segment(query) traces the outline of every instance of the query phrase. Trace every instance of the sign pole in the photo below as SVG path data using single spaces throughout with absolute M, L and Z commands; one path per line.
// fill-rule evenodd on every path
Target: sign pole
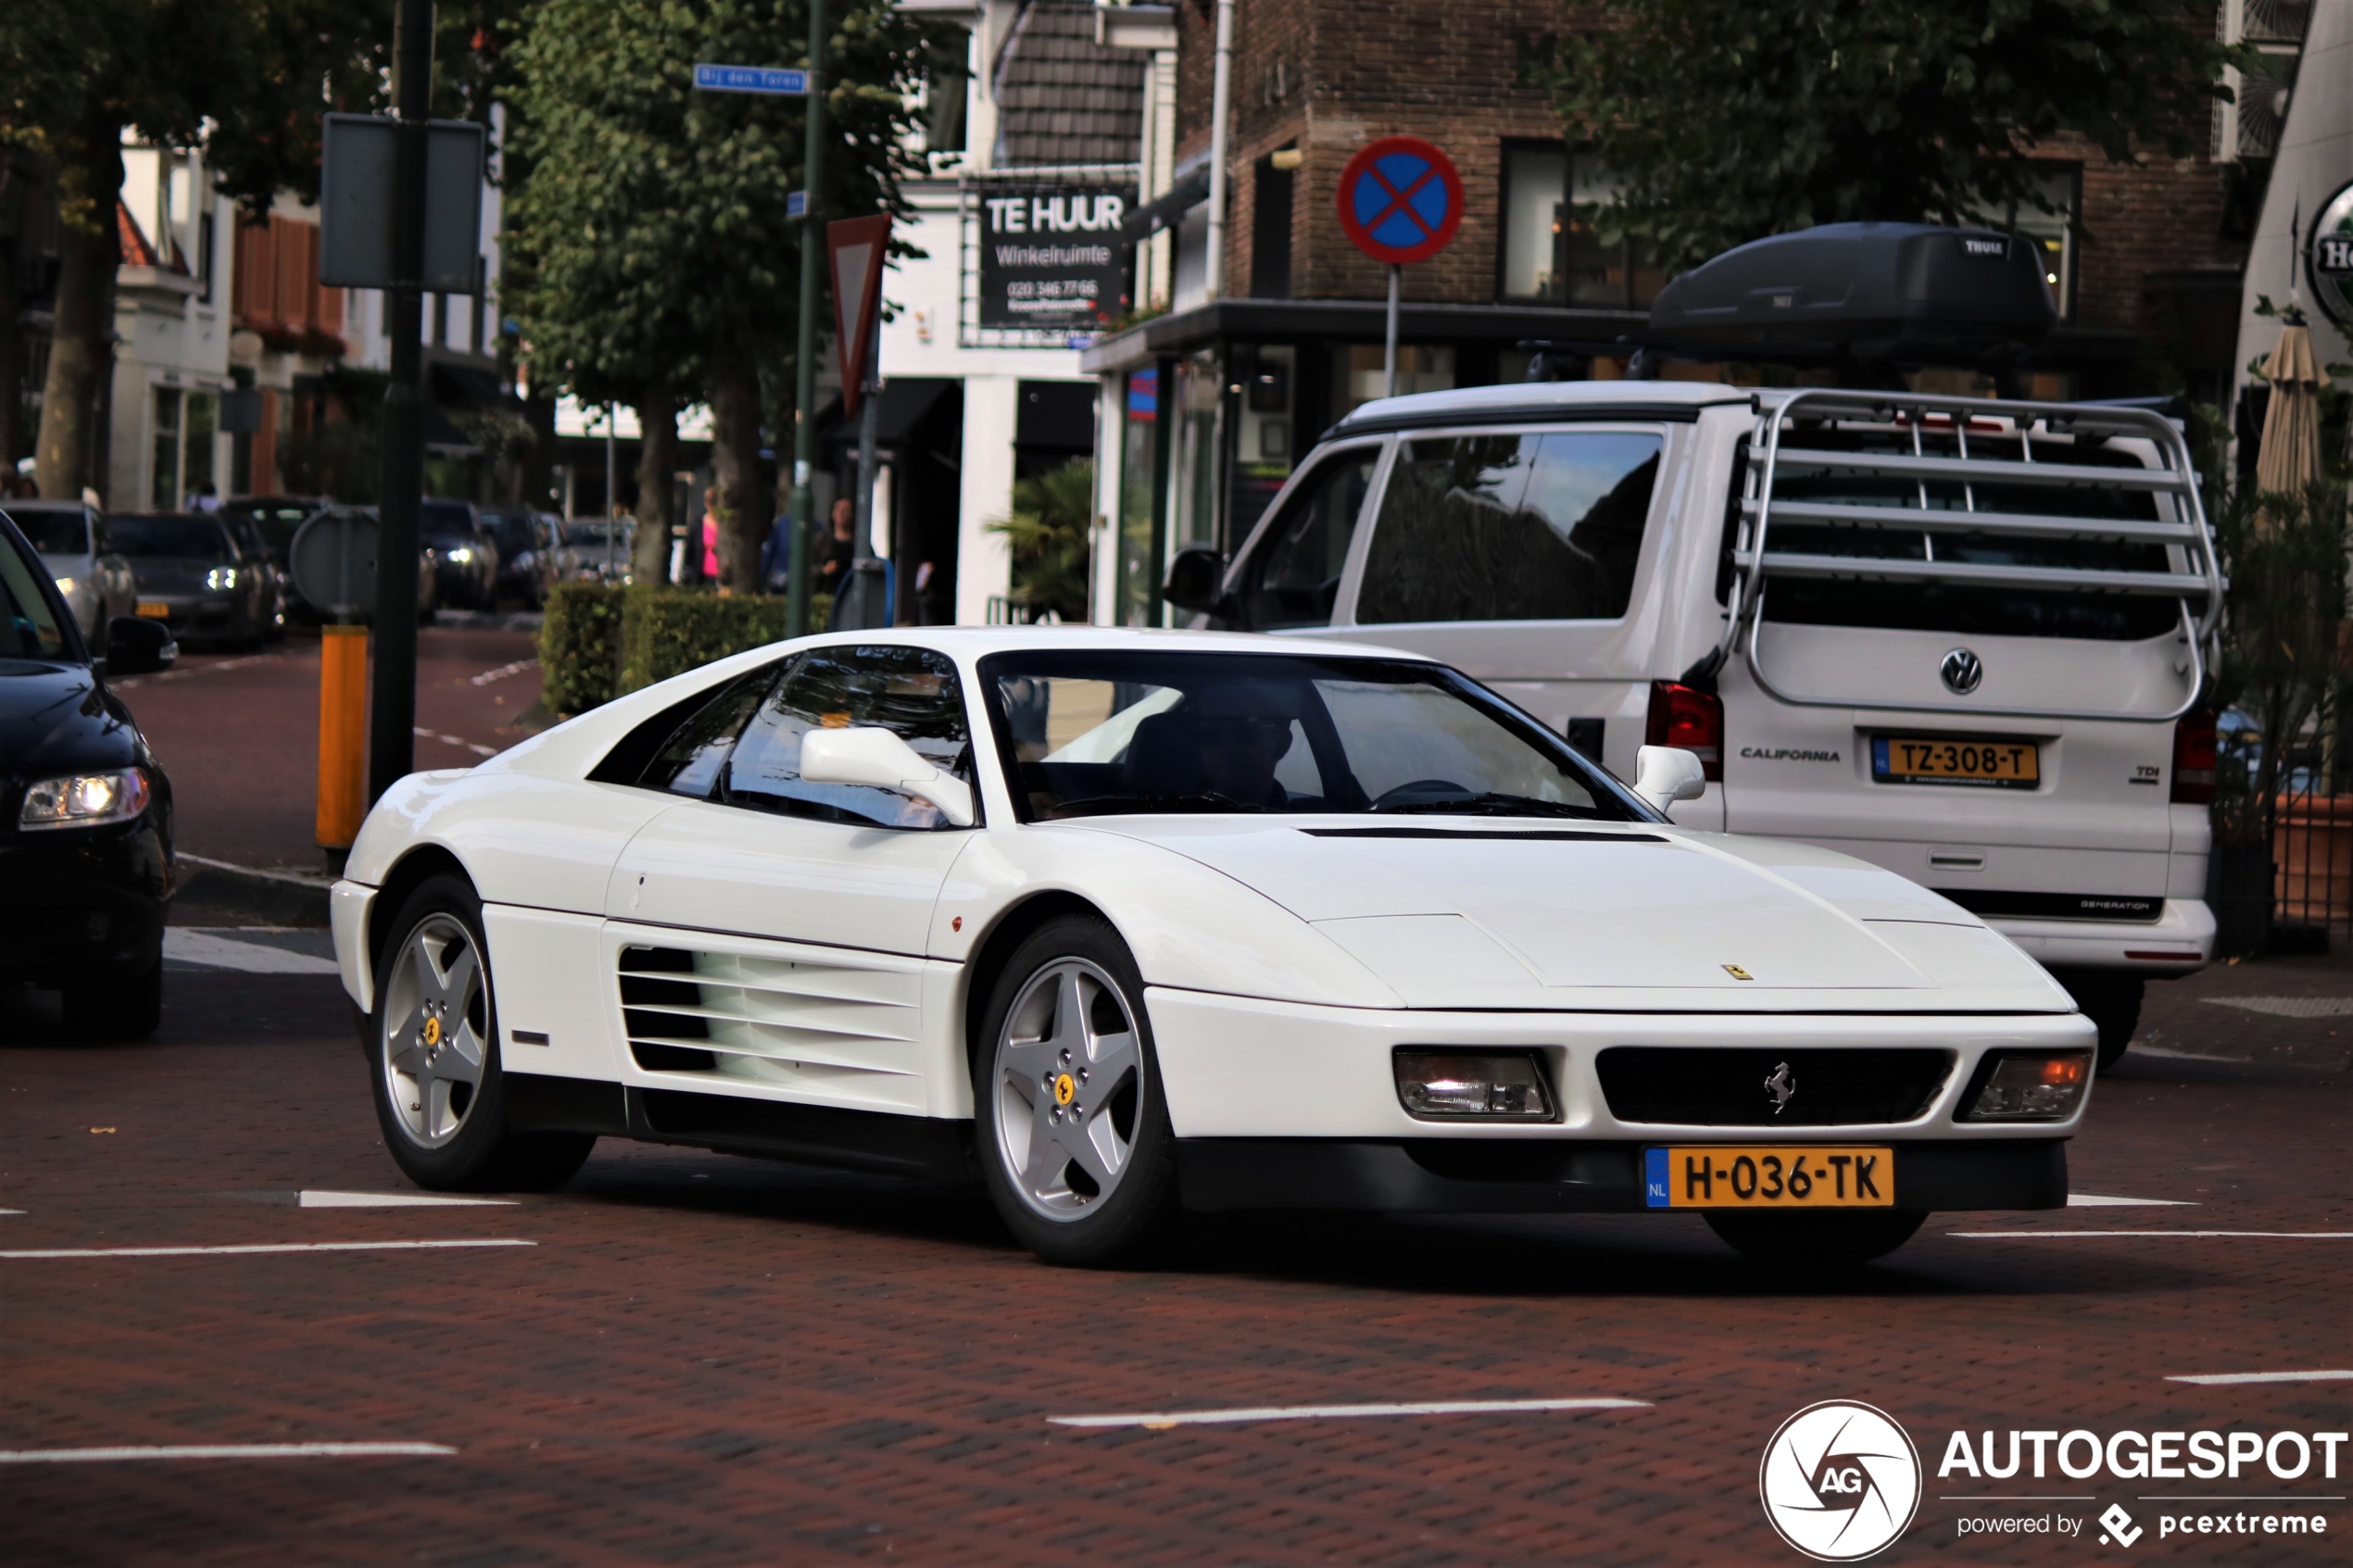
M 393 202 L 393 287 L 387 291 L 390 375 L 384 399 L 374 627 L 374 693 L 369 730 L 368 798 L 371 803 L 413 769 L 420 508 L 423 478 L 420 348 L 433 31 L 431 0 L 400 0 L 396 20 L 396 113 Z
M 1385 339 L 1385 396 L 1393 397 L 1397 395 L 1398 378 L 1398 343 L 1402 266 L 1393 262 L 1389 268 L 1389 283 L 1387 300 Z
M 875 555 L 873 521 L 880 385 L 879 357 L 881 343 L 880 311 L 876 309 L 862 380 L 863 383 L 858 447 L 854 558 L 849 586 L 856 598 L 856 626 L 862 628 L 886 627 L 890 623 L 883 602 L 881 563 Z
M 813 410 L 820 270 L 828 263 L 827 248 L 817 220 L 822 203 L 822 155 L 824 134 L 824 52 L 827 30 L 825 0 L 810 0 L 809 107 L 805 135 L 804 201 L 796 362 L 794 476 L 789 530 L 789 572 L 786 616 L 787 636 L 801 636 L 809 631 L 809 531 L 812 520 Z

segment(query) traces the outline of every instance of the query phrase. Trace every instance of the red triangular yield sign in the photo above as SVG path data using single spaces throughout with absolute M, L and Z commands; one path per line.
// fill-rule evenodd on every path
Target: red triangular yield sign
M 826 229 L 837 322 L 837 343 L 843 379 L 843 408 L 846 415 L 857 412 L 868 377 L 868 355 L 880 302 L 880 283 L 891 223 L 888 214 L 829 222 Z

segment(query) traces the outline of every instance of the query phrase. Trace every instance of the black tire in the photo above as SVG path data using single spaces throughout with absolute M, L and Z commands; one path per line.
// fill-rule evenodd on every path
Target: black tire
M 2125 1054 L 2135 1032 L 2147 983 L 2140 975 L 2093 970 L 2054 970 L 2054 977 L 2070 992 L 2079 1010 L 2098 1030 L 2096 1070 L 2103 1074 Z
M 578 1171 L 597 1142 L 593 1134 L 513 1132 L 508 1127 L 493 979 L 484 939 L 480 900 L 472 885 L 458 875 L 432 877 L 409 894 L 388 928 L 388 939 L 375 958 L 376 992 L 367 1039 L 371 1090 L 385 1147 L 403 1173 L 422 1188 L 454 1191 L 542 1191 L 560 1185 Z M 462 1038 L 470 1031 L 480 1054 L 473 1083 L 461 1085 L 450 1073 L 425 1075 L 426 1025 L 419 1022 L 416 971 L 396 973 L 422 933 L 447 936 L 438 960 L 452 980 L 452 1005 L 433 1019 L 433 1057 L 447 1046 L 453 1064 L 463 1065 Z M 455 981 L 470 952 L 478 985 L 464 987 Z M 443 1132 L 436 1127 L 441 1107 L 454 1108 L 455 1125 Z M 402 1085 L 396 1073 L 404 1058 L 420 1069 Z M 396 1083 L 402 1094 L 417 1096 L 403 1108 L 393 1100 Z M 436 1080 L 447 1087 L 437 1098 L 432 1086 Z M 422 1118 L 424 1130 L 411 1124 L 411 1115 Z
M 1016 1238 L 1049 1263 L 1085 1267 L 1108 1266 L 1141 1258 L 1162 1242 L 1178 1219 L 1176 1154 L 1139 972 L 1125 944 L 1109 924 L 1098 918 L 1073 915 L 1051 919 L 1020 944 L 997 977 L 972 1050 L 976 1145 L 987 1187 L 999 1212 Z M 1096 1042 L 1095 1026 L 1112 1015 L 1100 1010 L 1107 991 L 1125 1014 L 1136 1054 L 1117 1082 L 1078 1090 L 1064 1074 L 1060 1092 L 1039 1087 L 1039 1097 L 1063 1092 L 1074 1113 L 1084 1111 L 1089 1094 L 1103 1093 L 1087 1124 L 1101 1123 L 1115 1140 L 1125 1128 L 1126 1153 L 1112 1186 L 1101 1190 L 1076 1161 L 1061 1168 L 1069 1190 L 1054 1199 L 1042 1198 L 1016 1166 L 1003 1118 L 1021 1115 L 1020 1090 L 1006 1082 L 1000 1050 L 1036 1049 L 1047 1041 L 1008 1043 L 1008 1022 L 1019 1002 L 1026 1012 L 1036 1007 L 1032 984 L 1063 973 L 1077 973 L 1093 991 L 1082 1004 L 1088 1047 L 1118 1039 L 1117 1031 Z M 1049 1003 L 1061 1038 L 1062 1002 Z M 1050 1159 L 1042 1152 L 1028 1167 L 1032 1177 Z M 1039 1099 L 1028 1102 L 1027 1110 L 1052 1112 Z
M 141 968 L 78 981 L 63 988 L 63 1021 L 69 1033 L 92 1041 L 131 1041 L 149 1038 L 159 1026 L 163 974 L 159 936 L 152 961 Z
M 1928 1217 L 1924 1210 L 1819 1210 L 1783 1212 L 1712 1210 L 1704 1211 L 1706 1222 L 1718 1237 L 1749 1259 L 1779 1268 L 1842 1269 L 1858 1266 L 1892 1253 L 1910 1239 Z

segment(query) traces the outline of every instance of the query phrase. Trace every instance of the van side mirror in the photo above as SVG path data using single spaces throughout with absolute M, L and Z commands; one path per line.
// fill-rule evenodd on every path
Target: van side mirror
M 976 817 L 971 786 L 921 757 L 901 736 L 885 728 L 812 729 L 802 736 L 799 764 L 800 778 L 807 783 L 872 786 L 893 790 L 925 801 L 938 809 L 953 827 L 973 827 Z
M 1697 798 L 1704 793 L 1705 783 L 1703 762 L 1693 752 L 1683 748 L 1646 746 L 1639 748 L 1634 793 L 1664 814 L 1674 802 Z
M 1224 568 L 1217 551 L 1210 546 L 1191 546 L 1178 551 L 1170 561 L 1163 594 L 1164 599 L 1175 608 L 1199 613 L 1214 611 L 1220 596 Z
M 167 625 L 156 620 L 118 615 L 107 621 L 107 652 L 98 663 L 102 674 L 119 677 L 169 670 L 176 661 L 179 649 Z

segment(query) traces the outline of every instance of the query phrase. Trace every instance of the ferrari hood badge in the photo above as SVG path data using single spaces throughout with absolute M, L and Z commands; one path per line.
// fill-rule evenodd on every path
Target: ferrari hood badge
M 1784 1061 L 1778 1064 L 1772 1073 L 1764 1082 L 1764 1089 L 1773 1102 L 1774 1115 L 1779 1115 L 1793 1097 L 1796 1085 L 1796 1080 L 1788 1063 Z
M 1740 965 L 1728 963 L 1720 966 L 1728 974 L 1740 981 L 1751 981 L 1755 977 Z

